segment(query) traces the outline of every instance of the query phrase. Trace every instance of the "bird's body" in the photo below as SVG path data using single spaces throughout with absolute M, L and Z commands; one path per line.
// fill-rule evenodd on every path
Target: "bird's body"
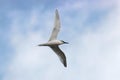
M 67 63 L 65 54 L 64 54 L 60 48 L 58 46 L 62 44 L 67 44 L 69 43 L 62 41 L 64 40 L 57 40 L 57 36 L 60 30 L 60 21 L 59 17 L 58 10 L 56 10 L 55 15 L 55 21 L 53 30 L 50 38 L 48 42 L 46 43 L 40 44 L 37 46 L 48 46 L 57 54 L 60 59 L 60 61 L 65 65 L 63 66 L 67 67 Z
M 62 41 L 58 40 L 51 40 L 53 41 L 49 41 L 46 43 L 41 44 L 38 46 L 51 46 L 64 44 Z

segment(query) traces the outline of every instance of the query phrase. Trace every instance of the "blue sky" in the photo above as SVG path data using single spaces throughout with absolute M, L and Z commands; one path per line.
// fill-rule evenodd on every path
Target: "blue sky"
M 120 80 L 119 73 L 120 75 L 120 26 L 120 22 L 119 24 L 120 18 L 120 0 L 110 0 L 112 1 L 106 0 L 68 0 L 64 1 L 60 0 L 57 1 L 53 0 L 25 0 L 27 1 L 21 0 L 0 0 L 0 38 L 1 36 L 0 43 L 0 80 L 57 80 L 112 80 Z M 61 30 L 58 39 L 62 39 L 70 43 L 69 45 L 60 45 L 61 49 L 64 50 L 65 54 L 67 58 L 68 67 L 64 68 L 57 57 L 52 50 L 47 47 L 37 47 L 38 44 L 46 42 L 49 38 L 54 22 L 55 9 L 58 9 L 60 15 L 61 25 Z

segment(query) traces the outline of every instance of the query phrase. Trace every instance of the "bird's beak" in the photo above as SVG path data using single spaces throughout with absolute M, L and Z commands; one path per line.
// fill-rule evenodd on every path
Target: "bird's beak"
M 70 44 L 68 42 L 64 42 L 64 44 Z

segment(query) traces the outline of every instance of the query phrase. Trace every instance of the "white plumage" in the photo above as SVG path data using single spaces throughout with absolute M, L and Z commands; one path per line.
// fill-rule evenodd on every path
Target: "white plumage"
M 60 30 L 60 20 L 58 11 L 56 8 L 55 14 L 55 18 L 54 27 L 52 33 L 48 42 L 43 44 L 39 44 L 39 46 L 48 46 L 57 54 L 60 59 L 61 63 L 62 62 L 65 67 L 67 67 L 67 63 L 65 54 L 63 52 L 58 46 L 62 44 L 67 44 L 69 43 L 62 41 L 64 40 L 57 40 L 57 36 Z

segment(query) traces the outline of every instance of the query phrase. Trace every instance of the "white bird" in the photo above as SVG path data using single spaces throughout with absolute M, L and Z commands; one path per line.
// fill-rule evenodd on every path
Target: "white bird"
M 50 38 L 48 42 L 43 44 L 39 44 L 38 46 L 48 46 L 57 54 L 60 59 L 60 60 L 63 64 L 66 68 L 67 67 L 67 63 L 65 54 L 63 52 L 58 46 L 62 44 L 67 44 L 69 43 L 62 40 L 57 40 L 57 36 L 60 30 L 60 20 L 58 11 L 56 8 L 55 14 L 55 18 L 54 27 Z

